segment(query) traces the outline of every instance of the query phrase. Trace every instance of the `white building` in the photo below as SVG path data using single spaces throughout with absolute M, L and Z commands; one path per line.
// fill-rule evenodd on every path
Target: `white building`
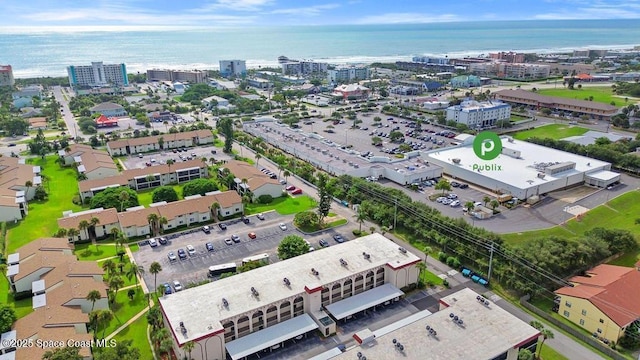
M 15 83 L 11 65 L 0 65 L 0 86 L 13 86 Z
M 219 60 L 220 74 L 225 77 L 232 76 L 242 76 L 246 74 L 246 60 Z
M 74 88 L 79 87 L 102 87 L 111 85 L 124 86 L 129 85 L 125 64 L 104 64 L 101 62 L 92 62 L 90 66 L 68 66 L 67 69 L 70 86 Z
M 327 72 L 328 64 L 314 61 L 302 60 L 304 61 L 292 61 L 281 64 L 282 70 L 282 75 L 305 75 L 318 74 Z
M 146 75 L 147 73 L 147 81 L 175 81 L 184 82 L 192 84 L 197 83 L 205 83 L 207 78 L 207 72 L 198 70 L 181 70 L 159 69 L 148 69 Z
M 483 129 L 493 127 L 498 120 L 509 120 L 511 115 L 511 106 L 505 103 L 495 101 L 490 102 L 465 101 L 458 105 L 448 107 L 446 111 L 446 121 L 452 120 L 458 123 L 464 124 L 473 129 Z
M 196 343 L 190 355 L 194 359 L 240 359 L 301 335 L 317 330 L 325 337 L 336 333 L 336 321 L 346 321 L 352 316 L 377 305 L 399 300 L 405 294 L 400 289 L 417 282 L 419 273 L 416 265 L 421 259 L 383 236 L 376 233 L 335 246 L 306 254 L 162 297 L 159 301 L 165 324 L 171 331 L 175 351 L 179 358 L 187 353 L 181 348 L 189 341 Z
M 202 101 L 203 106 L 208 109 L 219 108 L 217 109 L 222 109 L 226 108 L 230 106 L 229 100 L 226 99 L 218 96 L 209 96 L 211 97 L 204 98 Z
M 351 66 L 349 67 L 342 67 L 327 71 L 327 79 L 330 84 L 345 83 L 360 80 L 364 80 L 369 78 L 369 68 L 364 66 Z
M 451 148 L 437 149 L 422 153 L 424 160 L 441 167 L 443 172 L 451 176 L 487 189 L 495 193 L 510 194 L 519 199 L 525 199 L 568 187 L 581 184 L 603 187 L 620 180 L 620 174 L 610 171 L 612 165 L 606 162 L 514 139 L 508 136 L 501 136 L 502 152 L 495 159 L 488 161 L 482 160 L 475 155 L 473 148 L 474 136 L 470 136 L 459 145 Z

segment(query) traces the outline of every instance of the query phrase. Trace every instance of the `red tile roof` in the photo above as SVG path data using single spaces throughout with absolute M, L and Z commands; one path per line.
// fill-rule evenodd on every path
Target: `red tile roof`
M 623 327 L 634 321 L 640 317 L 640 272 L 633 268 L 602 264 L 588 271 L 586 276 L 577 276 L 570 279 L 574 286 L 572 287 L 564 287 L 554 292 L 557 294 L 580 298 L 588 300 L 619 326 Z

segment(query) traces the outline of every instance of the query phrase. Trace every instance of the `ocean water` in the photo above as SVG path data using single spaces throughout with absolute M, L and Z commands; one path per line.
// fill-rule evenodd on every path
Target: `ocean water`
M 546 21 L 506 21 L 393 25 L 358 25 L 228 28 L 81 28 L 0 28 L 0 64 L 12 64 L 15 77 L 50 76 L 65 76 L 67 65 L 89 65 L 91 61 L 103 61 L 107 63 L 126 63 L 129 72 L 144 72 L 147 68 L 216 69 L 220 59 L 245 59 L 248 67 L 277 65 L 277 56 L 284 55 L 294 59 L 312 59 L 337 64 L 406 60 L 417 55 L 451 56 L 478 55 L 494 51 L 519 51 L 545 53 L 585 48 L 599 48 L 612 49 L 631 48 L 640 44 L 640 20 L 550 20 Z

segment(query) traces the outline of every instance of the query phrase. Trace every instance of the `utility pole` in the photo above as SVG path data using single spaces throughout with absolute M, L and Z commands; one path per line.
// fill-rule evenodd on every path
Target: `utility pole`
M 490 249 L 490 255 L 488 272 L 487 281 L 490 281 L 491 277 L 492 269 L 492 262 L 494 250 L 494 242 L 491 242 Z
M 398 201 L 396 197 L 394 201 L 395 202 L 394 211 L 394 220 L 393 227 L 394 231 L 396 229 L 397 219 L 397 211 Z

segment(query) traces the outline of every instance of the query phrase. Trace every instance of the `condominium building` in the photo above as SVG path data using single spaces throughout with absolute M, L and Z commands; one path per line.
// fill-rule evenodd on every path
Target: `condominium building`
M 14 79 L 11 65 L 0 65 L 0 86 L 12 86 L 16 83 Z
M 447 121 L 453 120 L 457 123 L 464 124 L 473 129 L 483 129 L 493 127 L 498 120 L 510 120 L 511 106 L 505 103 L 495 101 L 491 102 L 463 101 L 460 105 L 450 106 L 446 111 L 446 117 Z
M 72 65 L 67 67 L 70 86 L 74 88 L 79 87 L 102 87 L 111 85 L 112 86 L 127 86 L 129 83 L 125 64 L 103 64 L 103 62 L 92 62 L 90 66 L 76 66 Z
M 302 61 L 292 61 L 281 64 L 282 72 L 283 75 L 305 75 L 318 74 L 327 72 L 328 64 L 319 62 L 309 61 L 304 60 Z
M 225 77 L 232 76 L 242 76 L 246 74 L 246 60 L 219 60 L 220 74 Z
M 524 63 L 525 56 L 524 53 L 508 52 L 499 52 L 495 53 L 489 53 L 490 58 L 495 60 L 499 60 L 510 63 Z
M 130 155 L 152 151 L 165 150 L 183 147 L 190 147 L 198 145 L 204 145 L 213 143 L 215 138 L 211 130 L 201 129 L 203 130 L 197 130 L 170 134 L 166 134 L 136 138 L 121 139 L 107 142 L 107 150 L 111 156 L 115 156 Z M 162 147 L 161 143 L 160 139 L 162 139 Z
M 159 69 L 148 69 L 147 72 L 147 81 L 162 81 L 181 82 L 193 84 L 198 83 L 205 83 L 208 75 L 206 71 L 194 70 L 181 70 Z
M 346 83 L 359 80 L 364 80 L 369 78 L 369 68 L 362 66 L 353 66 L 349 67 L 343 67 L 330 70 L 327 71 L 327 78 L 328 82 L 333 84 L 342 83 Z
M 524 80 L 531 79 L 542 79 L 549 76 L 551 66 L 544 64 L 512 63 L 497 62 L 491 62 L 477 63 L 469 64 L 469 71 L 477 75 L 484 76 L 488 76 L 511 79 L 520 79 Z

